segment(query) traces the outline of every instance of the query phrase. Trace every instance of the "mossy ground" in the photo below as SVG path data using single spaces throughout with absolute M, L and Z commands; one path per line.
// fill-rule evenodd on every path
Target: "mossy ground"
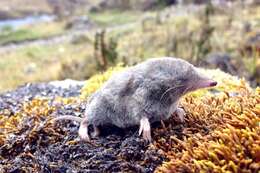
M 212 90 L 202 90 L 186 95 L 181 102 L 181 106 L 187 111 L 184 123 L 178 122 L 172 117 L 162 125 L 156 123 L 152 127 L 153 144 L 147 145 L 137 134 L 137 128 L 127 129 L 124 133 L 122 130 L 107 126 L 101 137 L 93 139 L 91 143 L 80 142 L 76 139 L 78 126 L 71 122 L 63 122 L 57 126 L 49 120 L 58 114 L 66 114 L 83 115 L 83 102 L 90 94 L 94 92 L 113 74 L 112 68 L 107 72 L 90 78 L 81 90 L 81 95 L 67 98 L 59 97 L 54 98 L 42 97 L 35 98 L 30 101 L 18 102 L 16 111 L 7 108 L 1 111 L 0 121 L 1 167 L 5 172 L 16 171 L 56 171 L 61 172 L 65 170 L 70 171 L 95 171 L 99 170 L 120 172 L 124 171 L 133 172 L 245 172 L 257 172 L 260 168 L 260 137 L 260 88 L 251 89 L 246 81 L 229 75 L 217 70 L 207 70 L 207 74 L 219 82 L 218 86 Z M 1 96 L 2 104 L 9 101 L 8 96 Z M 114 72 L 121 71 L 123 67 L 117 67 Z M 84 98 L 82 101 L 79 97 Z

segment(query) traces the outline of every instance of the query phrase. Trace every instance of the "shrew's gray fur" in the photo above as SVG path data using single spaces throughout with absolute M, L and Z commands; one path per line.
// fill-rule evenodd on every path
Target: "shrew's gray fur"
M 179 98 L 191 87 L 188 84 L 189 80 L 195 80 L 199 78 L 193 66 L 185 61 L 180 59 L 170 58 L 159 58 L 157 59 L 151 59 L 135 66 L 131 67 L 126 70 L 111 77 L 92 97 L 87 107 L 85 116 L 87 117 L 89 124 L 101 125 L 109 123 L 123 128 L 139 124 L 141 117 L 146 116 L 149 120 L 151 122 L 167 119 L 171 114 L 175 109 L 171 108 L 173 105 L 176 109 Z M 172 88 L 172 90 L 168 89 Z

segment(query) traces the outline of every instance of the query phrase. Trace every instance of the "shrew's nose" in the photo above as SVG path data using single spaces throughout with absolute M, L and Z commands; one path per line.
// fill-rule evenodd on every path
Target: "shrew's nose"
M 217 85 L 217 82 L 215 81 L 211 82 L 210 82 L 209 86 L 211 86 L 212 87 Z

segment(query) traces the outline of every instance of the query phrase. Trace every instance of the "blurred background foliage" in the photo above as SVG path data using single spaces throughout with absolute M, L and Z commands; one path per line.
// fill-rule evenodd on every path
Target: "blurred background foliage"
M 211 68 L 218 68 L 231 74 L 243 77 L 250 81 L 252 86 L 257 86 L 260 82 L 260 7 L 258 1 L 250 0 L 241 1 L 217 0 L 140 0 L 97 0 L 93 1 L 83 0 L 10 0 L 0 2 L 0 92 L 6 91 L 28 82 L 35 82 L 66 79 L 70 78 L 80 80 L 85 80 L 95 74 L 121 62 L 125 65 L 132 65 L 151 57 L 166 56 L 180 57 L 189 61 L 196 65 Z

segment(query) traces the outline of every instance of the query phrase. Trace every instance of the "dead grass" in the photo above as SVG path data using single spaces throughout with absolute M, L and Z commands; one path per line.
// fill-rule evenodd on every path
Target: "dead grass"
M 66 63 L 70 64 L 72 60 L 84 61 L 82 60 L 86 57 L 89 57 L 89 51 L 91 48 L 86 49 L 86 46 L 75 46 L 68 44 L 60 44 L 62 45 L 48 46 L 33 46 L 18 50 L 14 52 L 9 52 L 2 55 L 3 58 L 0 59 L 0 65 L 1 71 L 0 75 L 1 81 L 0 90 L 3 91 L 9 90 L 17 86 L 28 82 L 45 81 L 55 80 L 58 79 L 61 68 L 62 63 Z

